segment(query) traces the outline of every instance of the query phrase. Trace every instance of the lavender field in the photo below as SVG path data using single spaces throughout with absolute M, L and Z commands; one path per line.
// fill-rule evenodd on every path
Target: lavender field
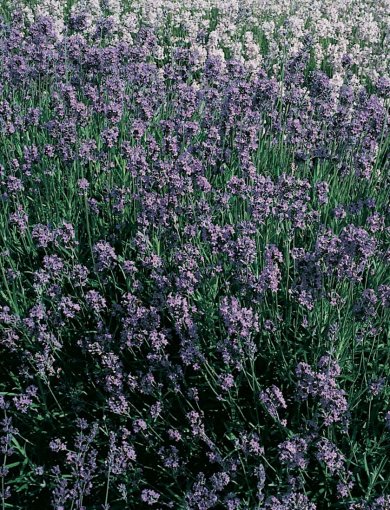
M 0 0 L 0 510 L 211 510 L 390 510 L 390 174 L 389 170 L 390 40 L 390 0 Z

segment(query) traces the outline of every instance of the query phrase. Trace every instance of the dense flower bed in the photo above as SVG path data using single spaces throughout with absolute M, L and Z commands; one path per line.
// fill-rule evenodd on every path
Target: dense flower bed
M 0 325 L 1 509 L 108 510 L 140 508 L 310 510 L 385 510 L 390 508 L 389 277 L 389 152 L 386 2 L 318 2 L 251 2 L 150 2 L 138 0 L 129 6 L 123 2 L 42 2 L 4 6 L 0 27 L 0 184 L 1 250 Z
M 247 62 L 248 67 L 256 70 L 265 66 L 271 72 L 279 74 L 287 59 L 303 49 L 306 40 L 310 38 L 313 62 L 325 69 L 333 68 L 335 74 L 334 81 L 339 84 L 344 75 L 344 64 L 346 60 L 352 65 L 355 77 L 375 80 L 381 76 L 389 76 L 389 39 L 390 21 L 388 0 L 165 0 L 74 0 L 67 2 L 60 0 L 3 0 L 7 4 L 17 7 L 28 23 L 40 16 L 52 15 L 56 36 L 61 38 L 70 25 L 82 29 L 85 35 L 92 35 L 98 27 L 110 30 L 113 38 L 132 42 L 136 33 L 144 26 L 152 27 L 158 39 L 156 58 L 161 60 L 177 46 L 188 44 L 199 53 L 203 64 L 208 57 L 230 58 Z

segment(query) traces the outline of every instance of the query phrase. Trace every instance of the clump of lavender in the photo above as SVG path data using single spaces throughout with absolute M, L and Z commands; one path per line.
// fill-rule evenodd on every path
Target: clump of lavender
M 325 438 L 322 438 L 317 442 L 316 447 L 317 448 L 316 457 L 319 461 L 324 463 L 326 467 L 330 472 L 332 474 L 339 473 L 344 470 L 344 464 L 345 460 L 343 455 L 339 452 L 337 448 L 332 442 Z
M 339 388 L 336 379 L 340 376 L 341 370 L 338 362 L 328 355 L 321 357 L 318 363 L 318 371 L 313 370 L 308 364 L 302 362 L 298 364 L 295 371 L 297 379 L 297 398 L 301 401 L 306 401 L 310 397 L 315 399 L 320 404 L 320 415 L 326 427 L 334 423 L 341 423 L 343 427 L 348 427 L 349 409 L 345 391 Z
M 93 252 L 95 256 L 96 262 L 96 269 L 100 272 L 109 269 L 113 268 L 117 260 L 117 256 L 113 247 L 107 242 L 102 240 L 96 243 L 93 248 Z

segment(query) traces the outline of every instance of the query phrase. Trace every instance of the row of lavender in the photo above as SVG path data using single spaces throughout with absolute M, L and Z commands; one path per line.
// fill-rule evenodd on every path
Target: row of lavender
M 305 38 L 277 76 L 247 62 L 202 52 L 196 45 L 178 43 L 161 60 L 161 34 L 157 26 L 139 28 L 128 38 L 117 35 L 111 18 L 99 18 L 92 28 L 81 14 L 68 16 L 59 34 L 59 17 L 28 17 L 16 8 L 4 17 L 0 26 L 0 162 L 1 271 L 0 310 L 1 498 L 2 508 L 52 508 L 56 510 L 161 509 L 386 510 L 390 504 L 388 453 L 390 433 L 389 340 L 389 231 L 388 102 L 390 83 L 382 73 L 365 88 L 357 83 L 355 63 L 345 54 L 340 83 L 313 63 L 312 40 Z
M 354 80 L 375 80 L 381 76 L 389 77 L 390 56 L 389 49 L 390 20 L 388 0 L 173 0 L 73 0 L 66 2 L 62 0 L 3 0 L 5 12 L 18 9 L 27 24 L 32 22 L 38 16 L 53 16 L 55 36 L 60 40 L 69 28 L 69 22 L 81 28 L 86 37 L 93 35 L 96 30 L 110 31 L 112 39 L 132 42 L 136 33 L 144 26 L 152 27 L 157 38 L 155 59 L 162 60 L 178 45 L 188 44 L 197 51 L 203 65 L 208 57 L 229 58 L 246 62 L 247 66 L 254 70 L 264 67 L 277 76 L 281 71 L 286 60 L 302 49 L 307 39 L 311 40 L 312 58 L 318 67 L 333 68 L 332 82 L 336 85 L 342 83 L 344 75 L 343 61 L 347 57 L 353 64 Z

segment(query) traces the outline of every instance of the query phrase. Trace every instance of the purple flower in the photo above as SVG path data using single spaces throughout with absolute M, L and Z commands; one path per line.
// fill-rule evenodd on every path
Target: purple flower
M 336 446 L 329 440 L 324 437 L 317 442 L 316 447 L 317 448 L 316 457 L 319 461 L 324 463 L 327 469 L 333 474 L 338 473 L 339 475 L 343 473 L 345 468 L 345 460 L 344 456 L 340 453 Z
M 20 233 L 23 234 L 25 233 L 28 227 L 28 222 L 29 218 L 28 215 L 21 206 L 19 206 L 16 212 L 11 214 L 9 218 L 10 223 L 16 225 L 19 230 Z
M 98 293 L 97 291 L 93 290 L 91 290 L 86 293 L 85 297 L 86 301 L 89 306 L 94 312 L 99 314 L 100 313 L 107 307 L 105 298 Z
M 59 304 L 59 308 L 64 316 L 65 317 L 69 319 L 71 319 L 75 318 L 77 313 L 81 310 L 81 308 L 79 304 L 74 302 L 71 298 L 67 297 L 62 297 Z
M 149 506 L 153 506 L 156 502 L 157 503 L 160 497 L 160 494 L 155 491 L 151 489 L 144 489 L 141 494 L 141 500 Z
M 336 379 L 340 374 L 340 368 L 337 362 L 327 355 L 321 358 L 318 363 L 319 371 L 314 371 L 307 363 L 299 363 L 296 368 L 298 397 L 301 400 L 306 400 L 310 397 L 316 398 L 320 404 L 321 408 L 321 412 L 325 425 L 328 426 L 333 423 L 340 422 L 346 426 L 348 422 L 348 404 L 345 391 L 337 387 Z
M 279 457 L 282 463 L 286 464 L 288 467 L 293 468 L 306 469 L 308 464 L 308 460 L 306 454 L 308 448 L 308 444 L 306 440 L 299 437 L 295 437 L 290 440 L 288 440 L 278 445 L 279 453 Z
M 241 306 L 237 298 L 233 297 L 229 298 L 225 297 L 222 301 L 220 308 L 220 312 L 226 326 L 228 335 L 236 335 L 245 338 L 249 337 L 259 331 L 259 320 L 257 314 L 250 309 Z
M 286 420 L 280 418 L 279 413 L 279 409 L 286 409 L 287 405 L 283 395 L 280 389 L 277 386 L 273 385 L 260 393 L 259 397 L 261 402 L 272 417 L 286 427 Z
M 93 246 L 93 252 L 95 256 L 96 260 L 96 267 L 99 272 L 109 269 L 112 269 L 116 263 L 117 259 L 117 256 L 114 249 L 108 242 L 101 240 Z
M 316 188 L 318 200 L 320 205 L 326 204 L 328 201 L 329 186 L 327 182 L 319 182 L 316 184 Z
M 374 380 L 371 381 L 368 389 L 371 396 L 378 396 L 384 389 L 386 383 L 386 379 L 382 376 L 380 379 Z
M 224 391 L 229 391 L 233 386 L 234 388 L 234 378 L 232 374 L 224 374 L 219 377 L 221 389 Z
M 118 140 L 119 135 L 119 131 L 117 127 L 115 125 L 114 127 L 105 129 L 102 133 L 102 139 L 107 146 L 107 147 L 112 148 Z
M 282 496 L 272 497 L 267 500 L 264 507 L 268 510 L 293 510 L 297 509 L 302 510 L 316 510 L 316 505 L 310 501 L 306 495 L 294 492 L 291 492 Z
M 79 189 L 83 192 L 87 191 L 90 185 L 89 181 L 87 179 L 83 178 L 78 180 L 78 185 Z
M 49 244 L 54 241 L 55 237 L 55 233 L 53 229 L 49 226 L 41 224 L 38 224 L 33 227 L 32 232 L 32 237 L 36 242 L 38 247 L 46 248 Z

